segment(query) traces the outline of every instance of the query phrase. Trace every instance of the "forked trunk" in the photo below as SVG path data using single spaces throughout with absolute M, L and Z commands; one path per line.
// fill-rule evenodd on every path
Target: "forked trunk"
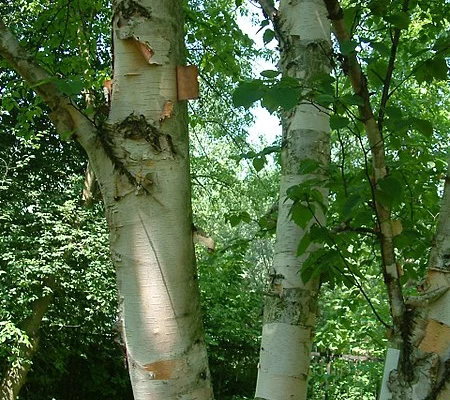
M 189 97 L 190 84 L 196 83 L 177 78 L 177 66 L 183 66 L 185 59 L 182 1 L 178 0 L 144 0 L 137 2 L 130 0 L 117 1 L 113 2 L 113 32 L 114 71 L 109 118 L 96 126 L 73 106 L 68 98 L 60 92 L 52 77 L 34 61 L 33 57 L 25 52 L 5 25 L 0 20 L 0 53 L 43 99 L 51 109 L 50 117 L 61 135 L 77 139 L 85 149 L 101 190 L 109 226 L 112 258 L 116 269 L 119 292 L 120 324 L 127 350 L 127 356 L 135 400 L 187 399 L 208 400 L 213 398 L 200 314 L 199 294 L 192 236 L 187 120 L 185 98 Z M 180 95 L 180 89 L 188 89 Z

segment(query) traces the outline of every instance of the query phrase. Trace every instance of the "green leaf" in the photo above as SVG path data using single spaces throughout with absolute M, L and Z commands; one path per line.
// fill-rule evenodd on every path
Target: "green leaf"
M 258 221 L 258 223 L 262 230 L 263 229 L 268 230 L 272 230 L 276 228 L 276 220 L 272 218 L 266 216 L 262 216 Z
M 319 205 L 324 213 L 326 213 L 327 209 L 327 207 L 324 202 L 322 193 L 317 189 L 312 189 L 309 194 L 309 202 L 312 203 Z
M 311 79 L 311 83 L 313 83 L 317 85 L 331 85 L 335 83 L 336 82 L 336 78 L 327 73 L 322 72 L 318 72 L 313 75 Z
M 342 42 L 341 41 L 340 46 L 341 54 L 345 56 L 349 55 L 351 52 L 355 51 L 356 47 L 358 46 L 358 42 L 351 40 L 346 40 Z
M 383 179 L 378 182 L 378 187 L 376 190 L 376 197 L 378 201 L 382 204 L 389 207 L 401 200 L 403 192 L 403 184 L 398 179 L 391 175 L 389 175 Z
M 428 59 L 422 66 L 420 62 L 416 65 L 416 69 L 415 76 L 419 83 L 426 82 L 431 83 L 434 79 L 439 81 L 443 81 L 447 80 L 448 76 L 448 68 L 447 63 L 444 57 L 437 57 L 439 58 Z
M 326 227 L 319 226 L 318 224 L 313 224 L 310 229 L 309 234 L 311 238 L 312 241 L 316 243 L 326 243 L 333 244 L 330 235 L 330 233 Z
M 384 77 L 386 76 L 386 72 L 388 67 L 388 65 L 384 58 L 380 57 L 376 54 L 376 58 L 373 58 L 368 61 L 367 72 L 367 76 L 372 84 L 376 87 L 380 86 L 384 84 Z
M 427 137 L 431 137 L 433 133 L 433 126 L 432 124 L 429 120 L 414 118 L 412 120 L 412 124 L 415 129 L 419 132 L 423 134 Z
M 386 15 L 382 18 L 387 22 L 395 26 L 396 28 L 401 29 L 406 29 L 409 27 L 410 21 L 410 17 L 409 13 L 405 12 L 401 11 L 403 12 L 394 13 L 390 15 Z
M 363 198 L 358 194 L 351 194 L 347 199 L 342 208 L 342 215 L 341 215 L 343 220 L 346 220 L 351 217 L 354 212 L 358 206 L 362 203 Z
M 312 218 L 311 210 L 306 206 L 299 202 L 295 202 L 292 206 L 290 212 L 292 220 L 299 226 L 304 229 Z
M 227 219 L 228 222 L 230 223 L 231 227 L 234 227 L 238 225 L 241 221 L 241 220 L 238 215 L 230 215 Z
M 344 18 L 344 22 L 348 32 L 352 32 L 353 29 L 354 31 L 355 25 L 355 21 L 358 17 L 358 16 L 361 12 L 361 7 L 359 6 L 353 7 L 347 6 L 345 7 Z
M 266 158 L 264 157 L 255 157 L 252 162 L 253 166 L 257 172 L 261 171 L 263 169 L 266 162 Z
M 317 267 L 315 269 L 313 265 L 306 265 L 306 263 L 302 265 L 301 271 L 301 275 L 302 281 L 306 283 L 310 281 L 317 273 L 316 272 Z
M 441 57 L 438 57 L 428 61 L 428 68 L 431 75 L 437 80 L 447 80 L 448 76 L 448 66 L 445 58 Z
M 248 212 L 244 211 L 239 214 L 240 218 L 243 222 L 249 223 L 251 222 L 251 218 Z
M 341 102 L 342 102 L 347 105 L 356 105 L 360 106 L 364 105 L 364 99 L 360 96 L 353 94 L 348 94 L 339 98 Z
M 320 94 L 316 96 L 315 95 L 314 99 L 317 104 L 321 105 L 326 107 L 335 102 L 335 97 L 327 94 Z
M 390 5 L 390 1 L 386 0 L 375 0 L 370 3 L 368 7 L 373 15 L 383 17 L 389 10 Z
M 373 49 L 375 51 L 381 55 L 386 57 L 390 56 L 391 51 L 390 49 L 385 43 L 381 42 L 372 42 L 370 45 Z
M 311 242 L 311 238 L 309 233 L 307 232 L 305 232 L 298 246 L 297 251 L 297 256 L 300 256 L 304 254 L 309 246 Z
M 304 198 L 305 189 L 304 188 L 300 183 L 299 185 L 295 185 L 290 187 L 286 190 L 286 194 L 288 198 L 294 201 L 297 201 Z
M 280 73 L 280 71 L 274 70 L 265 70 L 261 72 L 260 75 L 267 78 L 273 78 L 277 77 Z
M 18 106 L 16 102 L 13 98 L 9 97 L 5 97 L 0 100 L 2 100 L 1 104 L 3 109 L 9 112 L 15 107 L 19 107 Z
M 237 107 L 241 106 L 247 109 L 251 107 L 254 103 L 262 98 L 264 94 L 264 83 L 260 80 L 253 80 L 253 81 L 241 83 L 234 91 L 232 97 L 234 106 Z
M 298 172 L 300 174 L 309 174 L 315 171 L 320 167 L 320 163 L 316 160 L 312 159 L 305 159 L 300 162 L 300 166 Z
M 272 41 L 275 37 L 275 33 L 274 31 L 270 29 L 266 29 L 263 34 L 263 41 L 265 45 L 266 45 Z
M 68 96 L 71 96 L 79 94 L 83 90 L 84 84 L 84 82 L 80 79 L 73 79 L 69 80 L 57 80 L 55 83 L 57 87 L 60 91 Z
M 385 109 L 386 115 L 393 119 L 401 119 L 403 114 L 401 109 L 398 107 L 392 106 L 390 106 Z
M 249 223 L 251 222 L 251 218 L 248 212 L 242 211 L 242 212 L 235 214 L 226 214 L 225 217 L 225 221 L 230 223 L 231 227 L 234 227 L 238 225 L 242 222 Z
M 281 147 L 280 146 L 276 146 L 272 145 L 272 146 L 265 147 L 261 152 L 262 155 L 266 155 L 274 153 L 280 153 L 281 149 Z
M 290 87 L 285 87 L 281 85 L 276 85 L 267 90 L 264 96 L 263 102 L 263 106 L 267 107 L 269 111 L 275 111 L 280 108 L 286 111 L 290 110 L 298 104 L 300 95 L 298 88 Z
M 450 48 L 450 35 L 448 34 L 446 34 L 446 35 L 437 39 L 433 47 L 433 50 L 439 52 L 446 52 L 443 54 L 448 55 L 448 51 Z
M 368 77 L 373 84 L 377 86 L 384 84 L 384 79 L 388 66 L 387 62 L 382 57 L 378 57 L 374 59 L 371 59 L 368 63 L 368 69 L 367 71 Z
M 330 118 L 330 128 L 333 129 L 341 129 L 346 127 L 349 125 L 350 121 L 348 118 L 337 115 L 331 115 Z

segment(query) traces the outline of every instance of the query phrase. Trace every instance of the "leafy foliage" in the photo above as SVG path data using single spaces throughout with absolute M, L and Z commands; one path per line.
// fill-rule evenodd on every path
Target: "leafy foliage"
M 41 324 L 40 333 L 40 345 L 32 365 L 30 374 L 22 395 L 23 399 L 37 399 L 46 397 L 49 389 L 57 396 L 68 398 L 67 387 L 71 391 L 70 395 L 79 398 L 99 398 L 101 392 L 105 398 L 118 397 L 125 398 L 130 389 L 121 349 L 114 340 L 114 325 L 116 309 L 115 276 L 108 256 L 107 243 L 107 232 L 100 207 L 88 211 L 80 207 L 80 196 L 84 165 L 80 151 L 73 145 L 61 144 L 53 134 L 30 140 L 17 138 L 6 132 L 2 132 L 2 158 L 6 163 L 2 188 L 0 192 L 0 214 L 2 219 L 0 241 L 1 256 L 0 263 L 1 297 L 1 326 L 0 367 L 2 371 L 13 362 L 24 362 L 20 344 L 29 340 L 20 328 L 30 314 L 33 301 L 48 290 L 53 290 L 53 301 Z M 84 384 L 71 385 L 69 381 L 77 375 Z M 49 278 L 55 282 L 51 289 L 45 287 Z M 117 382 L 112 388 L 108 383 L 115 375 Z M 87 367 L 78 370 L 83 361 Z M 92 378 L 98 384 L 92 386 Z
M 230 249 L 201 260 L 199 264 L 202 293 L 202 304 L 205 310 L 205 325 L 210 358 L 210 365 L 216 398 L 223 399 L 231 399 L 233 395 L 252 396 L 256 379 L 259 342 L 262 314 L 261 297 L 256 288 L 246 276 L 247 271 L 251 269 L 251 262 L 246 256 L 248 244 L 245 242 Z

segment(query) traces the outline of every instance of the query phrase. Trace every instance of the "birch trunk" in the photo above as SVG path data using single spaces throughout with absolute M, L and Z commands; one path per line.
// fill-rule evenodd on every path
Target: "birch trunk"
M 117 272 L 121 325 L 135 399 L 211 399 L 212 395 L 200 314 L 199 297 L 192 234 L 192 221 L 190 199 L 190 184 L 186 104 L 177 100 L 176 66 L 184 63 L 183 24 L 180 0 L 146 0 L 138 4 L 130 1 L 115 1 L 113 11 L 114 76 L 110 115 L 100 134 L 100 141 L 108 157 L 106 165 L 100 165 L 99 160 L 92 160 L 103 194 L 109 227 L 112 257 Z
M 50 117 L 60 133 L 78 140 L 85 149 L 101 190 L 110 232 L 111 256 L 116 269 L 119 294 L 120 324 L 125 344 L 135 400 L 161 399 L 208 400 L 213 398 L 200 313 L 198 287 L 192 233 L 188 141 L 186 103 L 178 100 L 176 66 L 184 64 L 182 4 L 181 0 L 143 0 L 138 3 L 130 0 L 113 1 L 114 80 L 110 113 L 107 121 L 100 126 L 96 126 L 73 106 L 68 98 L 58 91 L 53 79 L 25 52 L 5 25 L 0 20 L 0 53 L 46 102 L 51 110 Z
M 295 400 L 306 399 L 311 349 L 317 309 L 317 300 L 319 289 L 319 278 L 314 278 L 307 282 L 302 281 L 300 271 L 302 263 L 307 257 L 309 253 L 317 249 L 318 245 L 312 244 L 300 258 L 297 255 L 297 248 L 305 232 L 290 217 L 292 202 L 285 193 L 290 187 L 301 184 L 310 179 L 318 179 L 324 182 L 326 178 L 323 174 L 329 162 L 329 124 L 327 114 L 316 105 L 308 104 L 300 104 L 283 116 L 283 145 L 279 208 L 275 250 L 269 293 L 266 298 L 256 393 L 255 398 L 260 399 L 285 400 Z M 264 1 L 260 1 L 266 13 L 271 17 L 278 32 L 281 49 L 280 70 L 286 75 L 299 79 L 302 85 L 307 86 L 313 76 L 320 72 L 329 73 L 328 53 L 330 46 L 330 33 L 326 10 L 321 0 L 301 1 L 281 1 L 279 10 L 274 9 Z M 322 167 L 315 172 L 307 175 L 298 174 L 300 163 L 308 158 L 317 161 Z M 315 216 L 311 215 L 310 223 L 317 222 L 325 226 L 325 217 L 320 206 L 316 205 Z M 326 205 L 328 192 L 325 183 L 319 188 Z

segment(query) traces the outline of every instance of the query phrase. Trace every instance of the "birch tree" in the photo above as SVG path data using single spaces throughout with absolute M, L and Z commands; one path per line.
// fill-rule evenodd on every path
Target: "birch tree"
M 195 84 L 180 77 L 184 70 L 183 20 L 180 1 L 149 1 L 138 3 L 131 1 L 118 1 L 113 3 L 112 36 L 114 48 L 114 81 L 109 91 L 110 107 L 104 120 L 90 118 L 75 105 L 59 79 L 50 75 L 20 44 L 3 21 L 0 25 L 0 54 L 46 103 L 50 111 L 49 115 L 62 137 L 76 139 L 85 149 L 101 190 L 110 232 L 110 245 L 113 262 L 116 267 L 120 309 L 120 325 L 127 352 L 127 357 L 135 399 L 158 398 L 172 399 L 176 397 L 210 399 L 212 395 L 199 307 L 199 298 L 192 235 L 188 142 L 185 95 L 182 91 L 182 83 Z
M 316 315 L 320 276 L 305 280 L 299 273 L 302 262 L 321 245 L 310 240 L 309 231 L 322 228 L 326 223 L 325 217 L 328 192 L 326 180 L 329 161 L 329 129 L 328 114 L 309 95 L 314 81 L 321 75 L 326 75 L 329 71 L 330 33 L 324 5 L 321 1 L 281 1 L 277 10 L 271 2 L 259 1 L 266 15 L 271 19 L 280 47 L 280 59 L 279 66 L 282 76 L 278 90 L 283 93 L 283 82 L 289 82 L 298 93 L 293 95 L 292 105 L 281 104 L 283 129 L 282 148 L 282 166 L 275 250 L 273 264 L 269 277 L 270 283 L 265 302 L 260 358 L 255 399 L 306 399 L 310 358 Z M 304 249 L 297 250 L 301 242 Z M 306 96 L 300 102 L 300 96 Z

